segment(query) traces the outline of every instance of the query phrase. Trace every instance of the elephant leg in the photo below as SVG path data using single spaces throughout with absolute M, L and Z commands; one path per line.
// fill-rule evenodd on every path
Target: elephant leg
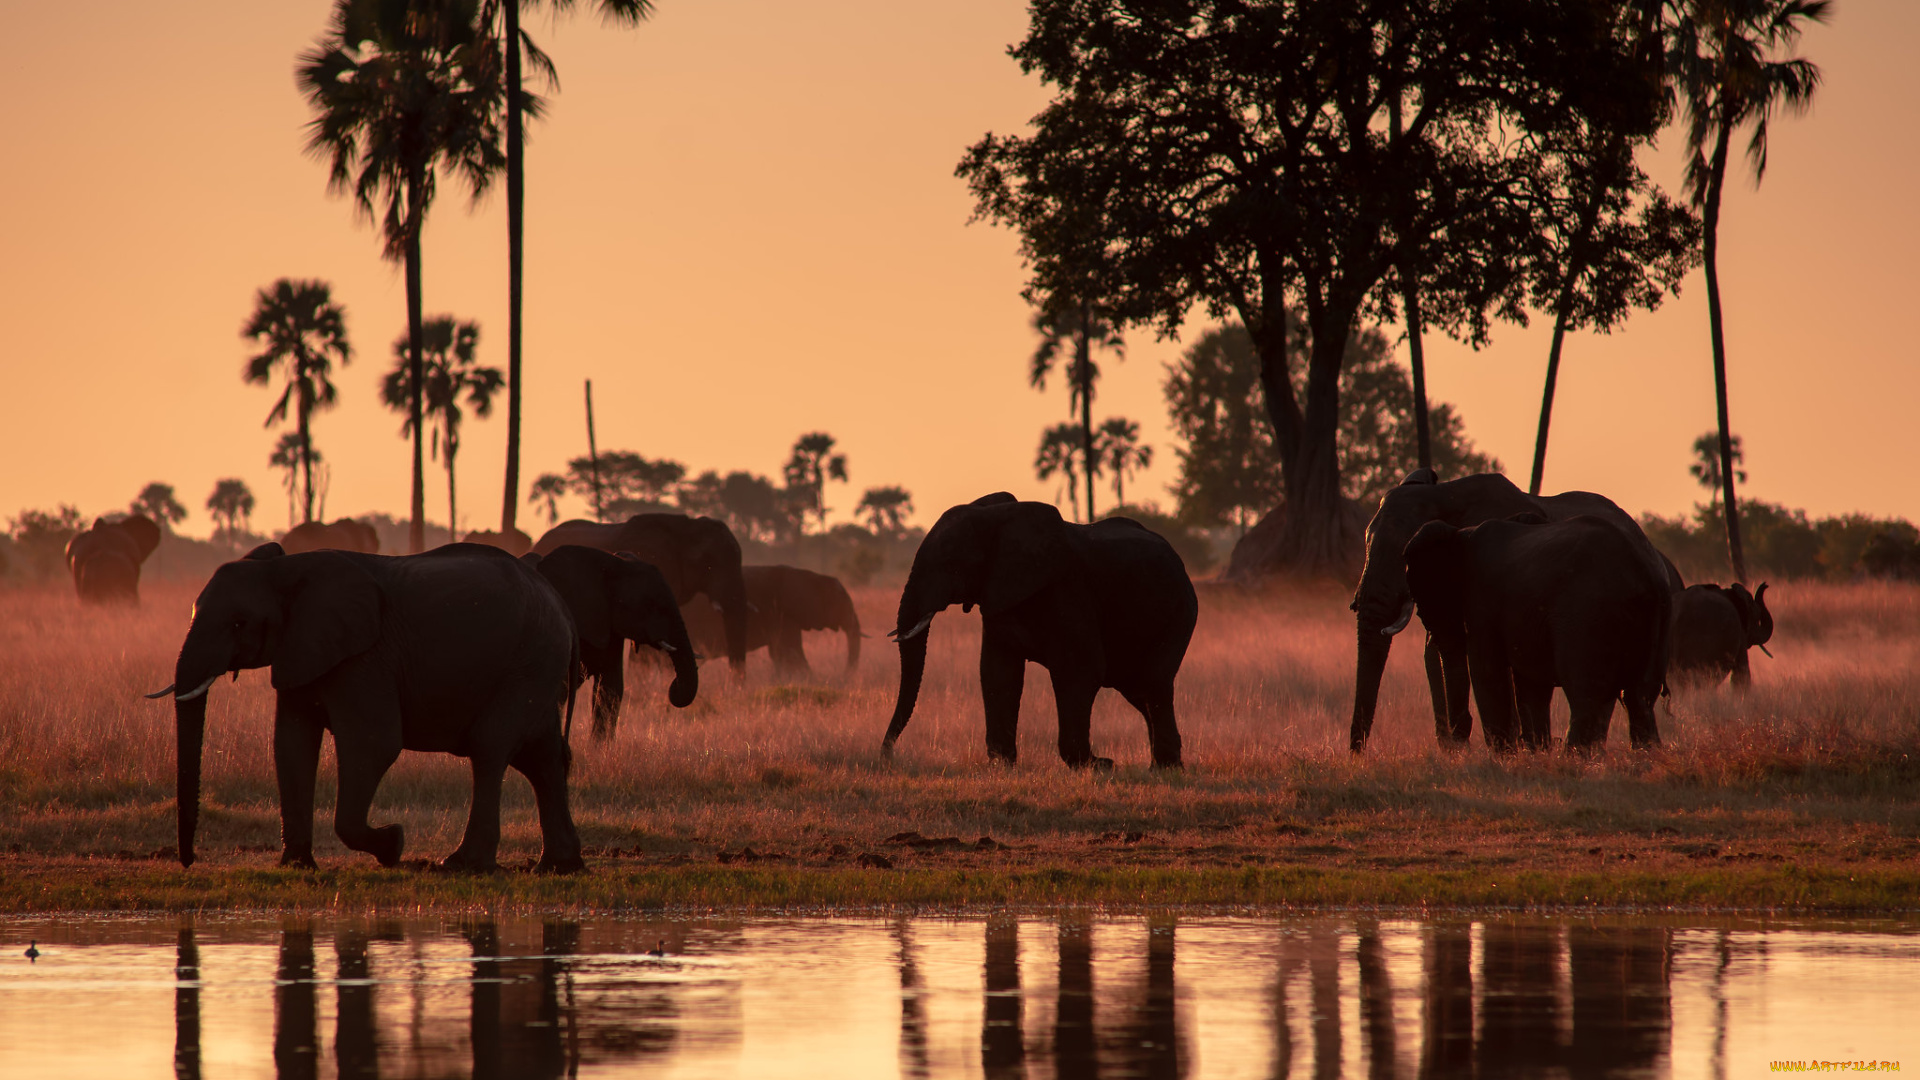
M 1475 645 L 1468 648 L 1469 669 L 1473 696 L 1480 710 L 1484 737 L 1489 748 L 1501 752 L 1511 752 L 1517 749 L 1518 735 L 1512 670 L 1503 651 L 1489 645 Z
M 1661 746 L 1654 700 L 1643 699 L 1630 692 L 1624 698 L 1629 721 L 1629 733 L 1632 746 L 1636 749 L 1651 749 Z
M 277 695 L 274 740 L 275 769 L 281 805 L 283 852 L 279 865 L 313 869 L 317 868 L 313 855 L 313 819 L 316 776 L 324 727 L 323 717 L 307 701 L 296 705 L 285 692 Z
M 1751 686 L 1751 675 L 1748 649 L 1743 648 L 1736 655 L 1731 672 L 1731 685 L 1737 692 L 1745 692 Z
M 1141 713 L 1147 724 L 1154 768 L 1182 768 L 1182 743 L 1174 710 L 1172 685 L 1142 693 L 1121 691 L 1127 701 Z
M 1551 680 L 1522 677 L 1516 673 L 1514 680 L 1515 699 L 1519 718 L 1521 737 L 1527 749 L 1533 751 L 1545 751 L 1552 748 L 1551 704 L 1554 685 Z
M 980 677 L 985 717 L 987 749 L 990 759 L 1011 764 L 1016 763 L 1018 754 L 1017 737 L 1020 703 L 1024 687 L 1025 661 L 1019 654 L 1004 647 L 990 629 L 983 632 L 980 662 Z
M 1473 721 L 1470 705 L 1471 685 L 1469 660 L 1464 644 L 1442 645 L 1429 635 L 1425 655 L 1428 678 L 1435 711 L 1437 736 L 1442 745 L 1464 746 L 1471 736 Z
M 803 648 L 802 632 L 797 626 L 782 624 L 778 628 L 769 649 L 777 672 L 785 677 L 809 678 L 812 673 Z
M 389 719 L 357 715 L 352 723 L 341 723 L 337 712 L 331 712 L 339 779 L 335 816 L 335 832 L 346 847 L 373 855 L 382 866 L 398 865 L 404 845 L 403 829 L 398 823 L 375 828 L 369 823 L 369 812 L 377 787 L 402 750 L 398 712 Z
M 507 760 L 488 745 L 477 749 L 470 759 L 473 785 L 469 818 L 461 844 L 439 864 L 442 871 L 489 872 L 498 870 L 497 856 L 500 837 L 500 805 Z M 476 744 L 494 741 L 489 734 L 476 729 L 471 740 Z
M 539 739 L 522 749 L 512 762 L 513 767 L 525 776 L 533 788 L 539 813 L 543 842 L 543 852 L 537 867 L 540 872 L 573 873 L 585 870 L 579 838 L 570 811 L 568 791 L 568 750 L 557 729 L 551 729 Z
M 623 704 L 627 658 L 624 640 L 616 640 L 611 658 L 594 681 L 592 734 L 594 741 L 609 741 L 614 737 L 621 708 Z
M 1098 682 L 1071 672 L 1049 671 L 1058 712 L 1058 748 L 1061 759 L 1070 766 L 1110 769 L 1113 763 L 1110 758 L 1095 757 L 1091 751 L 1090 736 L 1091 711 L 1099 690 Z
M 1566 750 L 1571 753 L 1591 753 L 1604 749 L 1617 694 L 1613 692 L 1600 692 L 1567 687 L 1567 693 L 1571 714 Z

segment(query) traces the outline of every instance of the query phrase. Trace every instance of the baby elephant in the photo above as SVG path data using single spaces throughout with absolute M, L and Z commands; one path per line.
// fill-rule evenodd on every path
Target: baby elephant
M 1659 739 L 1653 708 L 1666 673 L 1672 600 L 1668 585 L 1619 527 L 1601 518 L 1583 515 L 1540 525 L 1500 519 L 1461 530 L 1438 520 L 1422 526 L 1404 550 L 1408 578 L 1422 622 L 1443 647 L 1464 641 L 1473 693 L 1481 713 L 1489 746 L 1511 751 L 1519 738 L 1530 750 L 1550 747 L 1550 704 L 1553 687 L 1562 686 L 1573 712 L 1566 743 L 1569 752 L 1604 746 L 1615 700 L 1624 697 L 1635 748 L 1657 746 Z
M 1751 595 L 1743 584 L 1723 587 L 1706 583 L 1689 587 L 1678 598 L 1675 609 L 1670 681 L 1675 686 L 1714 687 L 1731 677 L 1733 687 L 1743 690 L 1751 684 L 1748 649 L 1757 645 L 1764 650 L 1773 633 L 1773 620 L 1764 600 L 1767 584 L 1763 583 Z

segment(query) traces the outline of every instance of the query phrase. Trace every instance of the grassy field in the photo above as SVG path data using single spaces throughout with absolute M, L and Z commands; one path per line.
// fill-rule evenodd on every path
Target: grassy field
M 271 693 L 263 670 L 212 690 L 199 864 L 187 872 L 160 855 L 174 844 L 172 707 L 139 696 L 168 682 L 193 590 L 150 585 L 138 611 L 83 610 L 65 589 L 0 591 L 0 911 L 148 908 L 555 908 L 1074 904 L 1706 907 L 1886 912 L 1920 909 L 1920 589 L 1892 585 L 1808 585 L 1769 590 L 1778 625 L 1771 661 L 1755 652 L 1755 689 L 1743 698 L 1724 690 L 1675 699 L 1661 714 L 1664 751 L 1628 752 L 1619 713 L 1609 754 L 1598 760 L 1438 752 L 1413 635 L 1394 652 L 1372 747 L 1362 759 L 1345 752 L 1354 633 L 1344 592 L 1328 587 L 1243 600 L 1207 599 L 1178 691 L 1188 769 L 1165 776 L 1148 771 L 1144 724 L 1112 693 L 1095 713 L 1095 750 L 1120 762 L 1110 775 L 1070 772 L 1053 753 L 1052 700 L 1043 670 L 1030 667 L 1018 767 L 986 765 L 975 671 L 979 622 L 954 609 L 936 619 L 921 706 L 891 762 L 877 753 L 898 677 L 892 645 L 871 640 L 860 672 L 843 678 L 841 645 L 830 635 L 808 636 L 817 678 L 801 686 L 775 682 L 764 652 L 752 655 L 744 680 L 713 664 L 691 709 L 670 709 L 663 676 L 637 668 L 616 739 L 596 745 L 577 724 L 573 804 L 595 872 L 561 881 L 514 873 L 468 880 L 376 867 L 331 839 L 332 761 L 322 763 L 319 874 L 278 871 L 278 819 L 270 755 Z M 458 843 L 469 785 L 463 761 L 409 753 L 384 782 L 374 819 L 406 824 L 410 857 L 438 857 Z M 504 862 L 528 862 L 540 844 L 527 785 L 509 774 Z M 894 593 L 874 588 L 857 596 L 869 628 L 890 627 Z

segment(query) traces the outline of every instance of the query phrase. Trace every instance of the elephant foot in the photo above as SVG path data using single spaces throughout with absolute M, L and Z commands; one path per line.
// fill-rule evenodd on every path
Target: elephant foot
M 457 851 L 433 866 L 433 870 L 438 873 L 460 875 L 484 875 L 500 873 L 501 869 L 496 860 L 491 859 L 483 860 Z
M 1156 771 L 1184 771 L 1184 765 L 1178 757 L 1166 760 L 1154 760 L 1151 767 Z
M 534 868 L 535 874 L 568 875 L 582 874 L 587 872 L 587 866 L 582 858 L 578 855 L 565 858 L 554 858 L 544 855 Z
M 1073 769 L 1087 769 L 1097 772 L 1111 772 L 1115 766 L 1112 758 L 1093 756 L 1080 760 L 1070 760 L 1066 763 Z
M 310 848 L 299 850 L 288 848 L 283 851 L 278 865 L 283 868 L 314 870 L 319 869 Z
M 373 855 L 382 867 L 391 868 L 399 865 L 404 847 L 404 830 L 398 823 L 376 828 L 370 830 L 368 842 L 360 849 Z

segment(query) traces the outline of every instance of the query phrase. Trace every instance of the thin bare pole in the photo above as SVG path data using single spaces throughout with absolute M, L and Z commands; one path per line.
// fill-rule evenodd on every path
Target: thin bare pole
M 591 379 L 585 381 L 585 395 L 587 430 L 589 445 L 589 456 L 596 520 L 604 520 L 604 511 L 601 480 L 597 460 L 597 447 L 595 437 Z

